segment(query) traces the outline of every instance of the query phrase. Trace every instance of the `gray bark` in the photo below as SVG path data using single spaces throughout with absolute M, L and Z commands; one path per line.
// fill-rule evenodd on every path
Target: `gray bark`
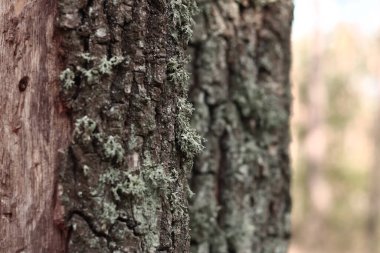
M 290 231 L 289 224 L 290 199 L 289 190 L 288 123 L 290 96 L 288 75 L 290 60 L 289 41 L 292 5 L 290 0 L 266 1 L 198 1 L 200 9 L 196 22 L 196 33 L 189 49 L 193 59 L 190 65 L 192 86 L 188 89 L 185 48 L 190 35 L 194 8 L 192 0 L 59 0 L 13 1 L 5 0 L 0 3 L 1 23 L 1 72 L 4 76 L 1 99 L 1 141 L 0 151 L 1 167 L 0 210 L 1 252 L 81 252 L 190 252 L 189 211 L 192 219 L 192 248 L 194 252 L 285 252 Z M 192 121 L 203 137 L 207 138 L 206 150 L 198 157 L 191 174 L 193 157 L 202 149 L 202 139 L 190 125 L 192 107 L 187 101 L 188 96 L 193 100 L 196 110 Z M 196 194 L 189 209 L 188 198 L 190 194 L 189 178 Z
M 289 81 L 290 55 L 290 31 L 292 16 L 292 1 L 285 0 L 273 1 L 198 1 L 200 10 L 196 18 L 196 28 L 191 44 L 192 63 L 190 68 L 193 74 L 191 92 L 191 97 L 195 107 L 193 122 L 199 132 L 207 139 L 206 150 L 196 158 L 191 183 L 195 196 L 192 200 L 190 210 L 192 252 L 203 253 L 251 252 L 260 253 L 286 252 L 290 233 L 290 173 L 288 148 L 289 140 L 289 119 L 291 98 Z
M 188 214 L 187 207 L 189 164 L 193 155 L 201 146 L 193 130 L 188 126 L 189 116 L 186 111 L 187 75 L 184 70 L 183 53 L 189 34 L 188 27 L 191 21 L 192 1 L 183 1 L 181 6 L 165 1 L 131 0 L 109 1 L 98 0 L 80 1 L 60 0 L 58 22 L 62 48 L 62 56 L 65 66 L 61 76 L 63 98 L 73 121 L 73 138 L 68 148 L 62 151 L 62 159 L 59 191 L 64 217 L 67 251 L 80 253 L 89 252 L 188 252 L 189 244 Z

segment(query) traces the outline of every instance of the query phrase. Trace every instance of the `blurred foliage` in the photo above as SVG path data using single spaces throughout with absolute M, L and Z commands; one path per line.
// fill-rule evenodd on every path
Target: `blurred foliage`
M 307 188 L 307 155 L 305 143 L 310 130 L 309 118 L 310 108 L 310 75 L 315 71 L 313 63 L 316 48 L 314 40 L 311 36 L 293 41 L 293 93 L 294 99 L 292 125 L 293 139 L 292 147 L 293 167 L 293 197 L 294 201 L 293 216 L 294 238 L 290 253 L 336 253 L 340 252 L 351 253 L 366 253 L 366 223 L 368 214 L 369 184 L 373 162 L 374 145 L 373 138 L 374 113 L 377 109 L 379 97 L 377 93 L 379 83 L 380 59 L 380 36 L 365 36 L 353 27 L 348 25 L 340 25 L 330 33 L 322 35 L 322 51 L 319 59 L 320 73 L 320 80 L 323 84 L 325 93 L 322 111 L 322 129 L 326 144 L 323 161 L 323 179 L 328 187 L 325 191 L 331 199 L 326 213 L 318 217 L 320 226 L 318 234 L 312 235 L 305 233 L 305 229 L 311 221 L 308 215 L 310 197 Z

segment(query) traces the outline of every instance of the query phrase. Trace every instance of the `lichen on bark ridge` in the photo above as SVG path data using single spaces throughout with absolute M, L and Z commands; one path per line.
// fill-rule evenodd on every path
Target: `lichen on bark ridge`
M 182 130 L 178 123 L 179 108 L 178 99 L 187 97 L 187 80 L 183 78 L 177 82 L 168 77 L 174 70 L 167 70 L 170 59 L 184 58 L 184 51 L 191 32 L 193 5 L 193 0 L 154 1 L 136 0 L 102 1 L 98 0 L 79 1 L 59 0 L 58 28 L 61 39 L 64 65 L 62 76 L 62 98 L 75 125 L 70 146 L 64 151 L 60 170 L 61 200 L 65 210 L 65 221 L 68 229 L 67 252 L 188 252 L 189 247 L 188 191 L 188 180 L 191 157 L 190 153 L 198 150 L 181 150 Z

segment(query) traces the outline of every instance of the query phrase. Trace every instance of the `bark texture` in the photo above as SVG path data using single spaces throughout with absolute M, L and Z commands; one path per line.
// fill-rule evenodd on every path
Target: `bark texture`
M 29 1 L 25 0 L 1 0 L 0 5 L 0 71 L 1 75 L 0 110 L 0 252 L 5 253 L 23 252 L 27 253 L 50 252 L 62 252 L 63 246 L 61 233 L 57 228 L 54 222 L 54 212 L 57 159 L 57 150 L 67 144 L 70 131 L 69 121 L 63 112 L 58 99 L 59 91 L 57 79 L 59 62 L 57 56 L 57 41 L 54 37 L 54 21 L 56 10 L 55 2 L 48 0 Z
M 192 189 L 196 194 L 191 203 L 190 211 L 192 252 L 201 253 L 250 253 L 286 253 L 290 233 L 290 170 L 288 149 L 289 139 L 289 119 L 291 98 L 289 79 L 290 57 L 290 35 L 293 6 L 291 0 L 265 1 L 235 1 L 231 0 L 217 1 L 206 1 L 198 0 L 198 4 L 200 11 L 195 20 L 196 24 L 193 38 L 191 42 L 192 63 L 190 67 L 193 74 L 190 94 L 195 107 L 193 122 L 199 132 L 207 139 L 205 151 L 196 159 L 192 175 Z
M 200 145 L 194 132 L 189 126 L 189 109 L 186 100 L 187 75 L 184 69 L 183 51 L 191 32 L 190 28 L 193 5 L 192 1 L 170 1 L 124 0 L 115 1 L 93 0 L 83 1 L 59 0 L 58 24 L 62 38 L 62 56 L 66 67 L 61 74 L 62 96 L 74 123 L 73 138 L 68 148 L 62 152 L 60 195 L 64 211 L 64 224 L 68 225 L 66 247 L 68 252 L 88 253 L 125 252 L 189 252 L 189 222 L 187 208 L 189 161 Z

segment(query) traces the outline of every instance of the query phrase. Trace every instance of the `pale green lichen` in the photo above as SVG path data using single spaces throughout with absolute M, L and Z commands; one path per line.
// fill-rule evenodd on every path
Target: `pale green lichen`
M 125 57 L 121 56 L 114 56 L 109 59 L 105 56 L 100 60 L 99 64 L 90 69 L 86 69 L 81 66 L 77 66 L 76 68 L 85 78 L 89 84 L 92 84 L 98 81 L 98 80 L 101 76 L 102 75 L 109 74 L 107 75 L 112 74 L 112 69 L 116 66 L 122 63 L 125 59 Z M 95 61 L 97 58 L 92 56 L 88 53 L 83 53 L 78 55 L 86 61 L 89 62 Z
M 113 136 L 109 136 L 107 140 L 104 144 L 104 152 L 106 157 L 108 158 L 115 159 L 117 163 L 121 163 L 123 161 L 125 152 L 121 144 L 117 142 L 115 137 Z
M 88 62 L 89 62 L 93 61 L 97 59 L 98 58 L 90 55 L 92 54 L 88 53 L 81 53 L 79 56 Z
M 123 62 L 125 58 L 120 56 L 114 56 L 108 60 L 107 57 L 103 57 L 98 67 L 100 73 L 103 74 L 111 74 L 112 72 L 112 68 L 117 65 Z
M 69 68 L 68 68 L 61 72 L 59 78 L 62 83 L 62 87 L 65 89 L 69 89 L 73 86 L 75 82 L 74 83 L 75 76 L 74 72 Z
M 162 190 L 167 195 L 170 184 L 175 181 L 174 180 L 173 178 L 169 176 L 165 173 L 164 168 L 161 164 L 157 164 L 153 163 L 149 155 L 147 153 L 145 154 L 146 158 L 144 160 L 143 165 L 144 169 L 142 173 L 143 173 L 144 180 L 150 184 L 153 188 Z
M 192 0 L 170 0 L 170 4 L 172 11 L 172 20 L 175 27 L 177 31 L 172 33 L 173 37 L 177 38 L 181 35 L 183 39 L 186 43 L 191 37 L 193 32 L 192 26 L 193 28 L 194 22 L 193 17 L 197 10 L 196 1 Z
M 87 143 L 91 141 L 95 130 L 97 126 L 96 122 L 90 118 L 87 115 L 83 117 L 76 120 L 74 132 L 74 136 L 76 140 L 79 140 L 83 142 L 83 143 Z
M 118 214 L 117 207 L 114 203 L 110 202 L 103 202 L 102 213 L 102 218 L 106 221 L 112 224 L 114 224 L 114 223 L 119 216 Z
M 186 212 L 187 208 L 187 207 L 183 202 L 183 198 L 180 197 L 178 192 L 173 192 L 170 196 L 171 210 L 174 214 L 175 215 L 179 217 L 183 217 Z
M 132 174 L 128 172 L 122 171 L 112 168 L 111 167 L 108 171 L 101 175 L 99 179 L 99 186 L 104 186 L 105 184 L 110 185 L 113 196 L 117 201 L 121 200 L 121 195 L 131 195 L 135 197 L 140 198 L 143 196 L 146 189 L 145 183 L 140 176 Z
M 185 68 L 185 64 L 187 63 L 187 59 L 180 59 L 177 57 L 173 57 L 169 59 L 167 67 L 168 69 L 168 77 L 170 81 L 176 85 L 180 85 L 182 88 L 187 89 L 188 85 L 187 83 L 190 77 Z
M 91 84 L 97 81 L 99 73 L 97 69 L 88 69 L 88 70 L 83 68 L 79 66 L 78 65 L 77 70 L 86 78 L 87 82 Z
M 193 111 L 194 110 L 191 104 L 187 102 L 185 98 L 179 98 L 177 104 L 178 109 L 177 122 L 179 129 L 179 142 L 181 149 L 181 151 L 185 153 L 188 157 L 192 158 L 193 157 L 204 149 L 204 147 L 202 143 L 204 140 L 190 124 L 190 118 Z

